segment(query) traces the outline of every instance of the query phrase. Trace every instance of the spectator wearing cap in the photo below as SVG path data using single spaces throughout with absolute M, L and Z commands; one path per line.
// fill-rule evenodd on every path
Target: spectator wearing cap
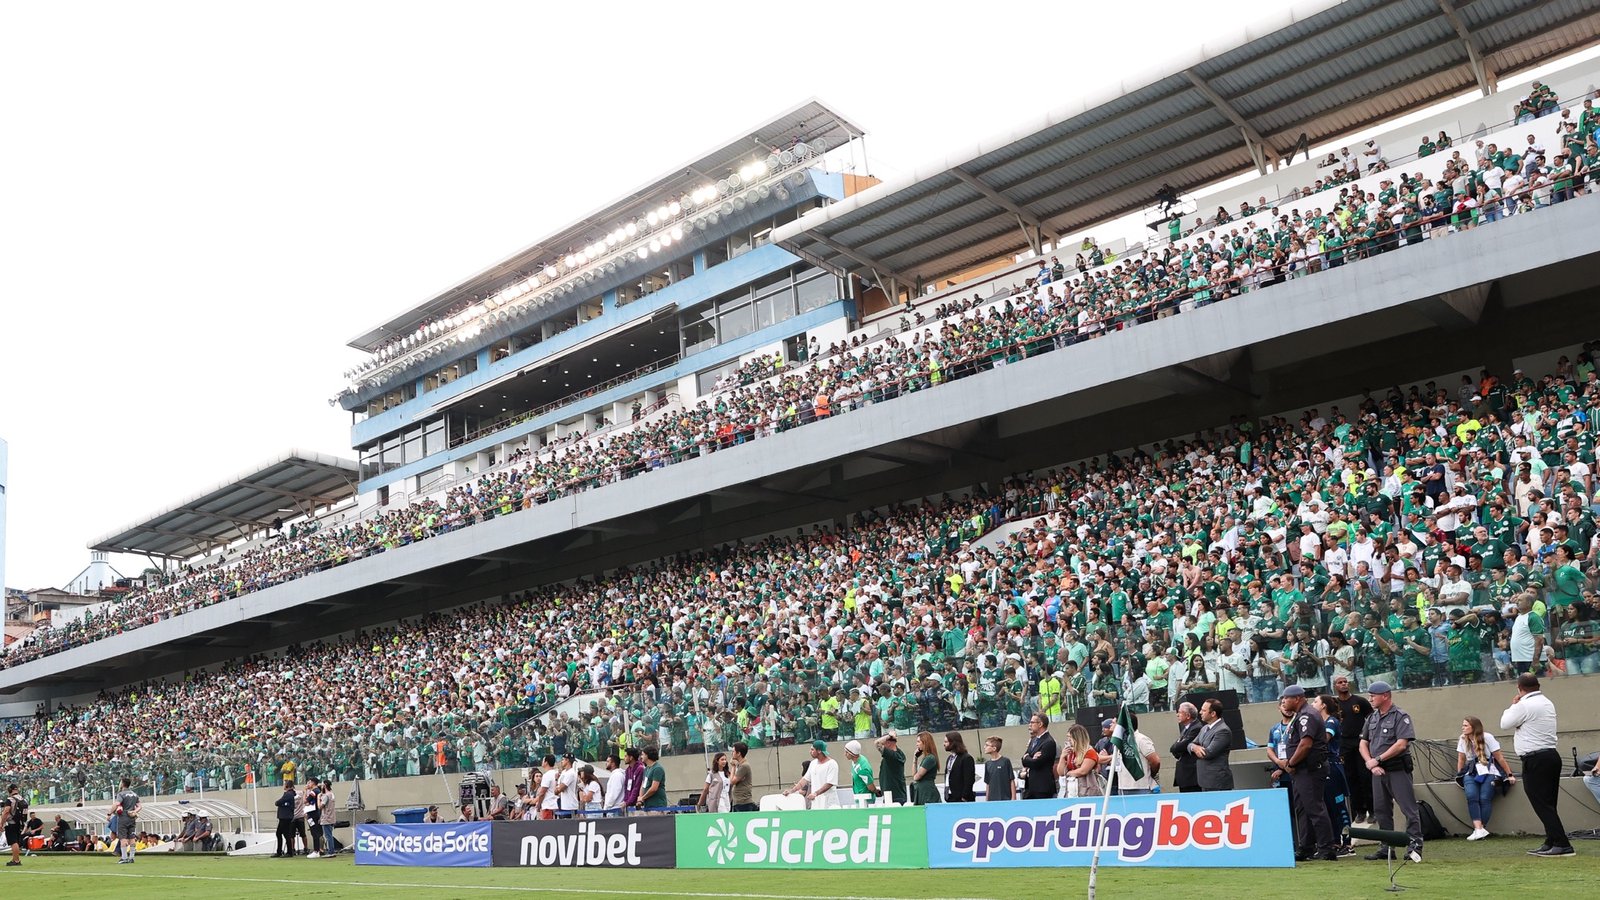
M 826 741 L 818 739 L 812 742 L 810 753 L 811 763 L 799 780 L 783 792 L 785 797 L 799 792 L 807 802 L 808 808 L 817 809 L 835 808 L 839 806 L 837 794 L 839 779 L 838 763 L 828 755 Z
M 850 767 L 852 792 L 859 802 L 871 797 L 881 797 L 884 793 L 874 782 L 872 767 L 862 754 L 862 746 L 859 740 L 851 740 L 844 745 L 846 759 Z
M 556 784 L 558 818 L 568 818 L 581 809 L 581 802 L 578 795 L 578 776 L 575 753 L 567 752 L 561 756 Z
M 193 851 L 205 849 L 200 843 L 198 831 L 199 822 L 196 813 L 192 811 L 185 811 L 182 815 L 182 826 L 176 839 L 177 849 L 184 851 Z
M 1375 681 L 1367 688 L 1374 711 L 1368 716 L 1362 732 L 1360 754 L 1371 779 L 1374 812 L 1380 828 L 1392 831 L 1394 826 L 1394 807 L 1398 806 L 1405 819 L 1408 844 L 1406 855 L 1412 862 L 1420 862 L 1423 844 L 1420 814 L 1414 792 L 1410 746 L 1416 737 L 1411 717 L 1393 703 L 1392 687 L 1387 682 Z M 1367 856 L 1368 860 L 1390 859 L 1390 849 L 1386 846 Z

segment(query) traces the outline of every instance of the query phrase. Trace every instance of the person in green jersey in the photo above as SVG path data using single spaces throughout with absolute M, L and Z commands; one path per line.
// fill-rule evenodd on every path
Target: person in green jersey
M 862 748 L 859 740 L 851 740 L 845 744 L 845 755 L 851 774 L 852 793 L 858 797 L 881 797 L 884 792 L 874 782 L 872 767 L 862 754 Z
M 1584 583 L 1584 576 L 1576 564 L 1571 548 L 1565 545 L 1557 545 L 1553 553 L 1554 560 L 1551 585 L 1547 593 L 1547 598 L 1550 606 L 1562 611 L 1576 603 L 1582 594 Z M 1566 614 L 1562 612 L 1557 616 Z
M 1553 644 L 1563 657 L 1569 675 L 1600 673 L 1600 617 L 1596 613 L 1600 602 L 1593 591 L 1586 591 L 1580 600 L 1567 610 L 1564 620 L 1555 632 Z
M 654 746 L 646 746 L 643 751 L 647 765 L 645 770 L 639 798 L 635 806 L 649 814 L 662 814 L 668 804 L 666 774 L 659 761 L 660 753 Z

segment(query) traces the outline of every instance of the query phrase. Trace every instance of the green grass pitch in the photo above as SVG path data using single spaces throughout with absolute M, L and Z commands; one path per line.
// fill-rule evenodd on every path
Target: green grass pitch
M 354 866 L 349 854 L 327 860 L 203 857 L 148 853 L 131 866 L 120 866 L 108 855 L 28 857 L 22 867 L 0 869 L 0 891 L 7 896 L 63 896 L 77 899 L 218 897 L 240 900 L 322 897 L 360 898 L 423 897 L 433 900 L 502 897 L 595 898 L 662 897 L 791 900 L 983 898 L 998 900 L 1084 897 L 1086 869 L 1026 869 L 907 871 L 769 871 L 438 869 Z M 1477 844 L 1454 840 L 1429 844 L 1423 864 L 1405 866 L 1398 879 L 1408 898 L 1498 897 L 1521 891 L 1540 900 L 1595 897 L 1600 878 L 1600 843 L 1579 841 L 1577 857 L 1547 860 L 1525 855 L 1534 839 L 1497 838 Z M 1304 864 L 1295 870 L 1216 870 L 1104 869 L 1099 880 L 1100 898 L 1181 897 L 1188 900 L 1284 897 L 1309 891 L 1328 898 L 1379 897 L 1387 883 L 1384 864 L 1352 858 L 1333 863 Z

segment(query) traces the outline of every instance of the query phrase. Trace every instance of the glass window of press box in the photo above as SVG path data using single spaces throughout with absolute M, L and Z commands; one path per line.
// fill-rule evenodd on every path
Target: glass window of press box
M 683 355 L 688 356 L 782 322 L 840 299 L 840 285 L 838 279 L 826 271 L 805 265 L 797 265 L 730 292 L 689 307 L 680 312 L 679 319 Z

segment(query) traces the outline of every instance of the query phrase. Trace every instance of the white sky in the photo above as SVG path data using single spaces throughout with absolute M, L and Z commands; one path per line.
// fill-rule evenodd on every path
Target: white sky
M 0 430 L 11 449 L 6 583 L 20 589 L 63 585 L 87 563 L 85 543 L 291 447 L 350 455 L 348 414 L 327 404 L 358 355 L 345 340 L 767 117 L 815 94 L 866 128 L 874 173 L 889 178 L 1071 102 L 1079 90 L 1147 72 L 1171 56 L 1260 20 L 1260 1 L 1151 2 L 1129 9 L 1038 3 L 514 3 L 12 3 L 0 7 L 0 71 L 6 84 L 0 163 Z M 137 558 L 117 561 L 125 575 L 143 567 Z

